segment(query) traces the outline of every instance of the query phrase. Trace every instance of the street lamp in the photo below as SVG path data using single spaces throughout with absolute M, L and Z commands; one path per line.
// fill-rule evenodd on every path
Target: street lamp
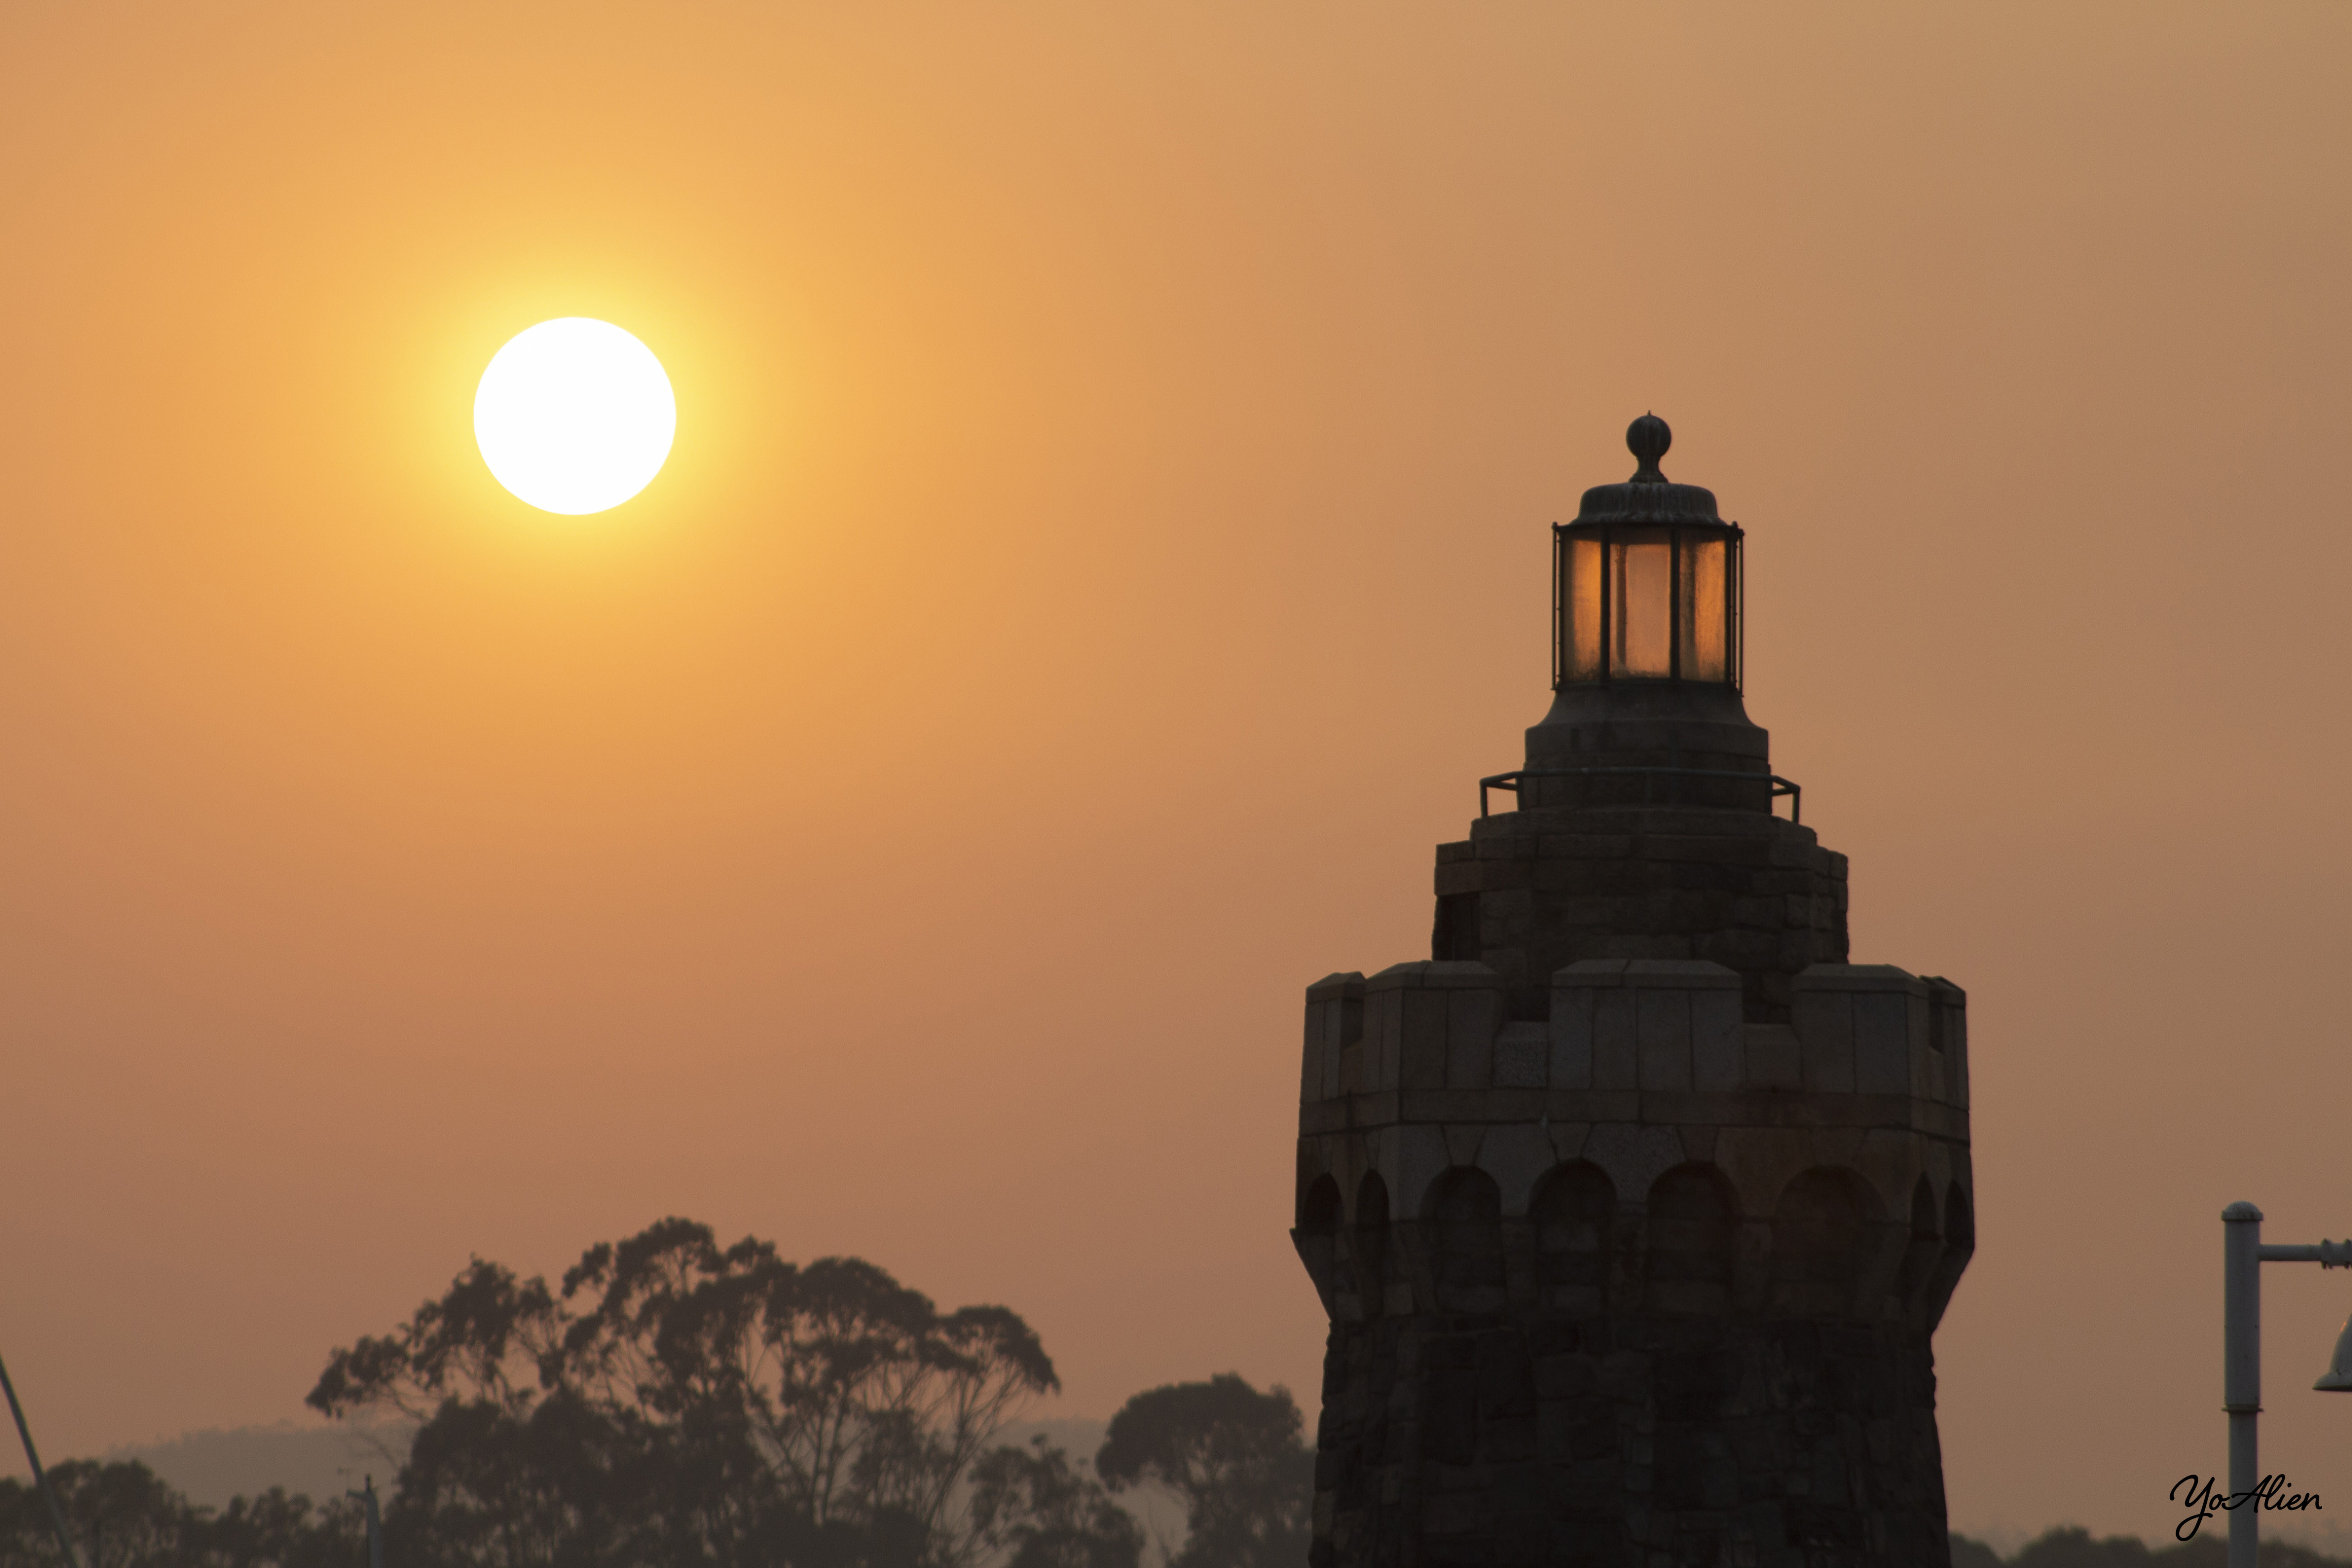
M 2319 1262 L 2324 1268 L 2352 1266 L 2352 1240 L 2305 1245 L 2263 1245 L 2259 1238 L 2263 1214 L 2252 1203 L 2237 1202 L 2222 1211 L 2225 1232 L 2225 1407 L 2229 1423 L 2229 1568 L 2256 1568 L 2260 1475 L 2257 1456 L 2256 1424 L 2261 1406 L 2260 1265 L 2265 1262 Z M 2352 1392 L 2352 1320 L 2347 1320 L 2329 1371 L 2313 1385 L 2318 1391 Z

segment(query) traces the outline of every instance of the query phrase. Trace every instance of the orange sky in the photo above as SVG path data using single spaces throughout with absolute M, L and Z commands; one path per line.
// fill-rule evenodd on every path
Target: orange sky
M 1301 989 L 1324 973 L 1426 956 L 1431 860 L 1547 705 L 1546 523 L 1630 469 L 1621 432 L 1645 407 L 1674 422 L 1670 476 L 1711 486 L 1749 531 L 1749 706 L 1828 844 L 1853 856 L 1854 957 L 1950 975 L 1972 993 L 1980 1249 L 1937 1342 L 1955 1524 L 2167 1530 L 2172 1480 L 2221 1464 L 2218 1210 L 2253 1198 L 2279 1240 L 2352 1234 L 2342 1024 L 2352 725 L 2344 710 L 2352 365 L 2352 13 L 2339 4 L 1834 6 L 1297 4 L 110 5 L 23 2 L 0 12 L 0 1340 L 50 1455 L 293 1415 L 330 1347 L 391 1325 L 476 1253 L 541 1269 L 674 1211 L 810 1256 L 854 1249 L 947 1302 L 1007 1300 L 1040 1326 L 1083 1415 L 1155 1382 L 1231 1369 L 1315 1396 L 1321 1321 L 1286 1237 Z M 498 489 L 470 441 L 473 382 L 508 335 L 567 313 L 614 320 L 662 356 L 680 405 L 670 465 L 638 500 L 590 520 L 537 514 Z M 2342 1275 L 2269 1271 L 2267 1464 L 2352 1506 L 2352 1404 L 2305 1394 L 2352 1298 Z

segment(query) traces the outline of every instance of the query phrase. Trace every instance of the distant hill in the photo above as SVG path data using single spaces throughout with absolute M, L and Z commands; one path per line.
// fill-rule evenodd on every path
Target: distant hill
M 275 1486 L 320 1500 L 358 1487 L 372 1473 L 381 1492 L 390 1492 L 414 1429 L 405 1423 L 304 1425 L 288 1421 L 268 1426 L 189 1433 L 166 1441 L 118 1447 L 102 1456 L 109 1461 L 139 1460 L 196 1504 L 222 1507 L 237 1495 L 253 1496 Z M 1087 1472 L 1107 1432 L 1106 1420 L 1061 1418 L 1016 1423 L 1006 1429 L 1000 1441 L 1024 1446 L 1039 1434 L 1064 1449 Z M 1131 1494 L 1123 1500 L 1154 1541 L 1180 1546 L 1184 1533 L 1183 1510 L 1170 1499 Z
M 236 1495 L 255 1495 L 275 1486 L 320 1500 L 358 1487 L 372 1473 L 380 1490 L 387 1490 L 404 1456 L 413 1429 L 405 1424 L 305 1425 L 289 1421 L 269 1426 L 189 1433 L 165 1441 L 115 1448 L 102 1457 L 109 1461 L 139 1460 L 196 1504 L 221 1507 Z

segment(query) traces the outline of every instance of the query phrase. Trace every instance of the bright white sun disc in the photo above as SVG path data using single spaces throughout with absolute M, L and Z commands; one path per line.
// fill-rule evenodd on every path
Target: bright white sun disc
M 490 472 L 512 494 L 540 510 L 570 516 L 594 513 L 620 505 L 642 490 L 660 471 L 674 442 L 676 404 L 669 380 L 653 352 L 628 331 L 602 321 L 574 317 L 545 321 L 516 335 L 494 355 L 479 382 L 473 414 L 478 444 Z

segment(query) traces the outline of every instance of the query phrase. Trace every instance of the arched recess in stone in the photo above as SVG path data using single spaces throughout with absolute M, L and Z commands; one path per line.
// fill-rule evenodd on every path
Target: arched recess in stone
M 1710 1163 L 1694 1163 L 1675 1166 L 1659 1176 L 1648 1194 L 1643 1265 L 1645 1298 L 1650 1309 L 1669 1314 L 1710 1315 L 1725 1313 L 1728 1307 L 1737 1226 L 1737 1208 L 1733 1191 L 1722 1172 Z
M 1942 1246 L 1941 1227 L 1931 1184 L 1924 1173 L 1916 1182 L 1910 1204 L 1909 1235 L 1897 1281 L 1897 1292 L 1906 1308 L 1917 1302 L 1932 1279 Z
M 1435 1239 L 1434 1280 L 1436 1304 L 1440 1312 L 1492 1313 L 1504 1310 L 1506 1276 L 1499 1187 L 1491 1175 L 1473 1166 L 1447 1169 L 1432 1186 L 1428 1215 Z
M 1341 1199 L 1338 1183 L 1328 1173 L 1317 1177 L 1307 1187 L 1300 1205 L 1298 1227 L 1304 1233 L 1318 1236 L 1335 1236 L 1339 1228 L 1341 1215 Z
M 1361 1316 L 1360 1301 L 1340 1258 L 1341 1196 L 1337 1182 L 1328 1173 L 1317 1175 L 1307 1185 L 1300 1200 L 1297 1224 L 1294 1236 L 1298 1253 L 1328 1309 L 1334 1315 Z
M 1600 1165 L 1579 1160 L 1556 1166 L 1538 1182 L 1528 1210 L 1537 1247 L 1537 1282 L 1540 1307 L 1580 1316 L 1597 1316 L 1605 1312 L 1610 1275 L 1610 1244 L 1616 1202 L 1614 1184 Z
M 1769 1303 L 1773 1313 L 1798 1316 L 1832 1315 L 1853 1311 L 1858 1289 L 1869 1220 L 1874 1216 L 1875 1200 L 1858 1173 L 1844 1167 L 1819 1167 L 1798 1173 L 1783 1191 L 1773 1219 Z
M 1967 1192 L 1956 1182 L 1947 1194 L 1944 1252 L 1948 1264 L 1954 1262 L 1963 1266 L 1973 1252 L 1974 1231 L 1971 1208 Z M 1958 1270 L 1955 1267 L 1952 1271 L 1956 1279 Z
M 1359 1185 L 1352 1234 L 1358 1284 L 1367 1319 L 1381 1316 L 1385 1309 L 1385 1286 L 1389 1276 L 1390 1210 L 1387 1185 L 1377 1171 L 1368 1171 Z

